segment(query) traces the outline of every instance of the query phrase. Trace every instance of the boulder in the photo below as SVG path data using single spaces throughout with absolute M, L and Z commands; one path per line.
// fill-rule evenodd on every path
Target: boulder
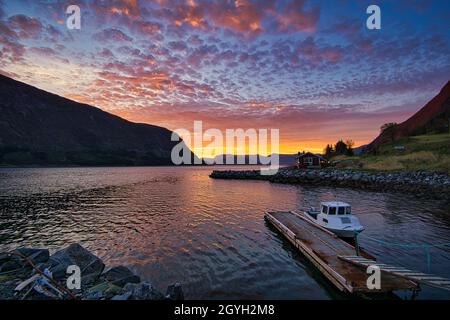
M 126 292 L 126 293 L 119 295 L 117 295 L 111 298 L 111 300 L 120 301 L 129 300 L 131 298 L 132 294 L 132 292 Z
M 1 273 L 10 271 L 20 269 L 22 268 L 22 264 L 19 260 L 15 259 L 10 259 L 10 260 L 3 262 L 0 266 L 0 271 Z
M 41 263 L 47 262 L 49 258 L 49 250 L 47 249 L 42 249 L 24 248 L 20 248 L 14 251 L 25 256 L 35 264 L 35 265 Z
M 89 292 L 84 296 L 84 300 L 103 300 L 105 298 L 102 293 L 98 291 L 93 291 L 95 292 Z
M 163 294 L 156 290 L 150 283 L 145 282 L 137 284 L 133 284 L 129 283 L 125 285 L 122 292 L 127 293 L 127 292 L 131 292 L 131 299 L 134 300 L 162 300 L 165 298 Z
M 0 265 L 1 265 L 6 262 L 10 260 L 11 258 L 9 254 L 5 253 L 0 253 Z
M 79 244 L 75 243 L 62 250 L 58 251 L 51 256 L 49 260 L 48 265 L 55 279 L 60 280 L 65 280 L 67 277 L 67 268 L 71 265 L 75 265 L 79 267 L 81 271 L 81 280 L 82 286 L 91 284 L 95 282 L 104 270 L 105 266 L 101 259 L 100 259 L 91 253 Z
M 183 290 L 181 284 L 177 283 L 168 286 L 166 293 L 166 298 L 172 300 L 184 300 L 184 295 Z
M 98 284 L 88 289 L 85 296 L 85 299 L 90 300 L 97 300 L 105 298 L 106 299 L 110 299 L 115 296 L 121 293 L 122 292 L 122 288 L 118 286 L 111 283 L 105 282 Z
M 128 283 L 138 283 L 140 282 L 140 278 L 127 268 L 123 266 L 117 266 L 119 267 L 114 267 L 107 271 L 104 275 L 105 279 L 110 282 L 118 286 L 122 287 L 126 285 Z
M 19 256 L 14 254 L 0 254 L 0 272 L 4 272 L 24 268 L 31 269 L 31 266 L 26 260 Z M 13 253 L 16 253 L 26 257 L 34 264 L 36 265 L 40 263 L 47 262 L 49 258 L 49 250 L 45 249 L 20 248 L 13 251 Z

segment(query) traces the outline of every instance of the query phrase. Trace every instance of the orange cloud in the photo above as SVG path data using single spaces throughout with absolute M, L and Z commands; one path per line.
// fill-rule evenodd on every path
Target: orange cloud
M 242 33 L 247 33 L 256 34 L 262 31 L 261 23 L 262 25 L 263 15 L 262 4 L 254 3 L 244 0 L 237 0 L 231 4 L 228 2 L 217 2 L 210 6 L 210 15 L 215 25 L 233 30 L 234 31 Z
M 321 152 L 328 143 L 334 143 L 339 139 L 353 139 L 358 146 L 370 142 L 378 133 L 379 125 L 392 119 L 401 120 L 405 117 L 404 112 L 395 111 L 389 112 L 376 112 L 368 113 L 337 110 L 326 112 L 312 109 L 306 110 L 297 110 L 291 107 L 280 108 L 280 111 L 262 115 L 257 111 L 246 113 L 241 109 L 234 111 L 218 106 L 191 106 L 166 104 L 151 108 L 125 109 L 111 110 L 114 114 L 136 122 L 156 123 L 172 130 L 181 129 L 193 130 L 194 121 L 203 120 L 203 131 L 213 127 L 219 129 L 225 134 L 226 129 L 248 128 L 261 129 L 280 129 L 280 153 L 292 154 L 302 150 Z M 261 107 L 254 104 L 249 107 L 258 109 Z M 269 109 L 273 107 L 265 105 L 264 108 Z

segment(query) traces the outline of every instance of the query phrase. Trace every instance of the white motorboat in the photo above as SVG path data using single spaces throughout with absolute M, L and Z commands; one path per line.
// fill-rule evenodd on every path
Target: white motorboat
M 312 207 L 312 208 L 304 213 L 305 217 L 314 223 L 329 230 L 338 236 L 344 238 L 353 238 L 357 234 L 363 231 L 364 229 L 359 220 L 356 216 L 352 214 L 351 205 L 347 203 L 338 201 L 334 201 L 332 202 L 322 202 L 319 211 Z

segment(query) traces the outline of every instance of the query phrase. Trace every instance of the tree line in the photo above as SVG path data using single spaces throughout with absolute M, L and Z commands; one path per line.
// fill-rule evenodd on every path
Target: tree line
M 327 144 L 324 150 L 324 154 L 325 158 L 330 159 L 333 157 L 341 155 L 351 156 L 355 155 L 353 151 L 354 144 L 353 140 L 349 139 L 345 140 L 341 139 L 335 143 L 337 144 Z M 391 140 L 393 140 L 395 131 L 398 127 L 398 123 L 392 122 L 383 124 L 380 128 L 380 132 L 386 134 L 391 135 Z
M 336 142 L 337 143 L 333 145 L 331 144 L 327 144 L 326 148 L 324 150 L 324 156 L 328 159 L 332 159 L 330 158 L 340 155 L 354 156 L 353 148 L 354 144 L 353 140 L 349 139 L 347 139 L 344 143 L 344 139 L 340 139 L 340 140 Z

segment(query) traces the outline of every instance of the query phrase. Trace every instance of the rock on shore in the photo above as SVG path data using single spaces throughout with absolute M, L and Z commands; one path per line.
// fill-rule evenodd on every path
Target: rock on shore
M 220 179 L 235 179 L 266 180 L 271 182 L 280 183 L 312 185 L 347 187 L 377 191 L 398 191 L 431 198 L 442 199 L 449 199 L 450 189 L 450 176 L 443 173 L 428 172 L 424 171 L 410 172 L 370 172 L 350 170 L 322 169 L 323 170 L 283 168 L 274 175 L 261 175 L 259 170 L 252 170 L 236 171 L 232 170 L 220 171 L 213 171 L 210 175 L 211 178 Z
M 184 295 L 181 285 L 177 283 L 169 286 L 165 295 L 160 292 L 148 282 L 141 282 L 141 279 L 125 266 L 117 266 L 105 271 L 105 265 L 102 260 L 90 252 L 79 244 L 75 243 L 50 255 L 48 249 L 20 248 L 10 252 L 0 253 L 0 299 L 65 299 L 74 298 L 84 300 L 184 300 Z M 72 265 L 79 266 L 81 273 L 81 290 L 67 288 L 67 279 L 71 274 L 67 272 L 67 268 Z M 41 274 L 46 273 L 47 277 Z

